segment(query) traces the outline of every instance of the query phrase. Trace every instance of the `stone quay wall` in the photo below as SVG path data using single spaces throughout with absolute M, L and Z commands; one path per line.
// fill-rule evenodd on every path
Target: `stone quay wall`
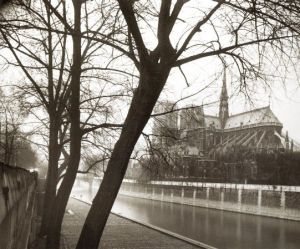
M 300 221 L 300 186 L 284 186 L 237 184 L 187 182 L 161 181 L 152 181 L 148 183 L 138 183 L 132 180 L 124 180 L 120 190 L 120 194 L 134 197 L 143 198 L 160 201 L 176 203 L 216 209 L 244 213 L 280 218 Z
M 25 249 L 30 241 L 35 239 L 31 237 L 35 232 L 31 230 L 34 229 L 31 222 L 35 211 L 35 194 L 37 179 L 37 175 L 19 167 L 13 167 L 0 163 L 0 240 L 0 249 Z

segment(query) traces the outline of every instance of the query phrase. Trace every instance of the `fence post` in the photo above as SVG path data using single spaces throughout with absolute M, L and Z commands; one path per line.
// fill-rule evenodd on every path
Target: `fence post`
M 261 212 L 261 208 L 262 198 L 262 191 L 260 188 L 258 191 L 258 198 L 257 202 L 258 214 L 262 213 Z
M 206 205 L 208 208 L 209 204 L 209 199 L 210 189 L 208 186 L 206 189 Z
M 242 198 L 242 189 L 238 189 L 238 209 L 241 210 Z
M 285 215 L 286 199 L 285 191 L 282 191 L 281 194 L 280 203 L 281 213 L 281 217 L 284 217 Z
M 193 205 L 195 205 L 196 195 L 197 191 L 198 190 L 194 189 L 193 194 Z
M 221 189 L 221 206 L 223 210 L 224 200 L 224 191 L 225 190 Z

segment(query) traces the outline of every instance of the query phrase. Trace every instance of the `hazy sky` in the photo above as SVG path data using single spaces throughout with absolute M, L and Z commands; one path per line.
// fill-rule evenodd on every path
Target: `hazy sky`
M 271 108 L 278 118 L 283 124 L 284 130 L 288 130 L 291 137 L 300 142 L 300 97 L 299 82 L 293 73 L 284 76 L 288 78 L 284 89 L 278 82 L 269 82 L 272 86 L 272 92 L 252 82 L 253 88 L 252 87 L 251 103 L 245 100 L 243 95 L 237 95 L 236 84 L 235 80 L 232 76 L 236 72 L 227 72 L 227 82 L 228 92 L 231 97 L 229 101 L 229 108 L 230 114 L 238 113 L 260 107 L 267 106 L 270 101 Z M 183 104 L 205 104 L 218 101 L 220 95 L 222 80 L 222 64 L 214 59 L 207 59 L 190 63 L 183 66 L 183 70 L 187 79 L 189 86 L 185 83 L 184 77 L 176 69 L 172 71 L 164 92 L 161 97 L 163 99 L 176 100 L 193 93 L 197 92 L 208 84 L 210 86 L 192 98 L 187 99 Z M 200 2 L 192 1 L 188 4 L 192 5 L 180 16 L 190 21 L 197 16 L 197 10 L 195 6 L 204 11 L 209 6 L 216 4 L 212 1 L 203 1 L 200 7 Z M 207 40 L 214 36 L 212 31 L 204 27 L 203 32 L 200 32 L 198 39 Z M 174 30 L 171 36 L 172 40 L 178 40 L 182 31 L 184 23 L 179 23 L 178 28 Z M 218 103 L 205 107 L 206 113 L 217 114 L 218 108 Z M 9 83 L 15 77 L 9 77 L 9 73 L 4 76 L 0 77 L 1 82 L 5 82 Z M 153 37 L 147 33 L 145 35 L 149 44 L 156 44 Z M 226 35 L 223 39 L 227 40 Z M 300 69 L 295 68 L 300 72 Z
M 229 111 L 230 115 L 266 106 L 270 104 L 272 110 L 283 125 L 284 136 L 286 129 L 289 133 L 289 136 L 299 142 L 300 142 L 300 91 L 299 82 L 293 74 L 289 75 L 284 86 L 278 82 L 270 82 L 271 86 L 271 89 L 265 89 L 260 86 L 257 87 L 257 91 L 251 95 L 251 102 L 242 94 L 236 94 L 231 83 L 231 77 L 227 72 L 227 85 L 228 93 L 230 97 L 229 102 Z M 187 76 L 190 80 L 190 85 L 188 88 L 183 78 L 178 74 L 171 76 L 166 88 L 168 90 L 161 97 L 174 100 L 193 93 L 202 88 L 211 81 L 215 79 L 216 75 L 210 76 L 208 68 L 202 68 L 200 63 L 195 62 L 193 66 L 196 67 L 199 65 L 199 70 L 192 69 L 193 73 L 187 74 Z M 223 75 L 217 75 L 219 76 L 211 86 L 195 96 L 184 101 L 184 104 L 206 104 L 211 102 L 215 102 L 210 105 L 205 106 L 205 112 L 209 114 L 217 115 L 219 103 L 215 103 L 219 98 L 223 79 Z M 201 75 L 199 77 L 199 71 Z

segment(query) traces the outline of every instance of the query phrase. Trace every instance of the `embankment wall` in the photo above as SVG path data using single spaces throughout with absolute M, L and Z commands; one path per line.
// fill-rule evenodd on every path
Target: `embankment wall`
M 34 216 L 35 208 L 35 194 L 37 179 L 37 175 L 21 168 L 8 166 L 0 163 L 0 240 L 0 249 L 26 249 L 30 239 L 30 234 L 32 234 L 32 217 Z
M 282 186 L 239 184 L 206 183 L 192 182 L 152 181 L 146 184 L 138 183 L 131 180 L 124 180 L 120 190 L 120 194 L 129 196 L 161 201 L 168 202 L 177 203 L 229 211 L 287 219 L 300 221 L 300 187 L 296 186 Z

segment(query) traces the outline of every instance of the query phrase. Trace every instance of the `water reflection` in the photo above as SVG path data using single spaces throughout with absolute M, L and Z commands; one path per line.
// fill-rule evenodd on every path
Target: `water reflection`
M 237 248 L 248 249 L 296 249 L 300 248 L 300 223 L 298 222 L 244 214 L 182 205 L 122 196 L 118 196 L 112 211 L 123 214 L 122 215 L 154 225 L 219 248 L 224 248 L 233 249 Z M 84 198 L 91 200 L 98 188 L 95 183 L 91 191 L 87 183 L 83 183 L 75 184 L 73 194 L 80 195 Z

